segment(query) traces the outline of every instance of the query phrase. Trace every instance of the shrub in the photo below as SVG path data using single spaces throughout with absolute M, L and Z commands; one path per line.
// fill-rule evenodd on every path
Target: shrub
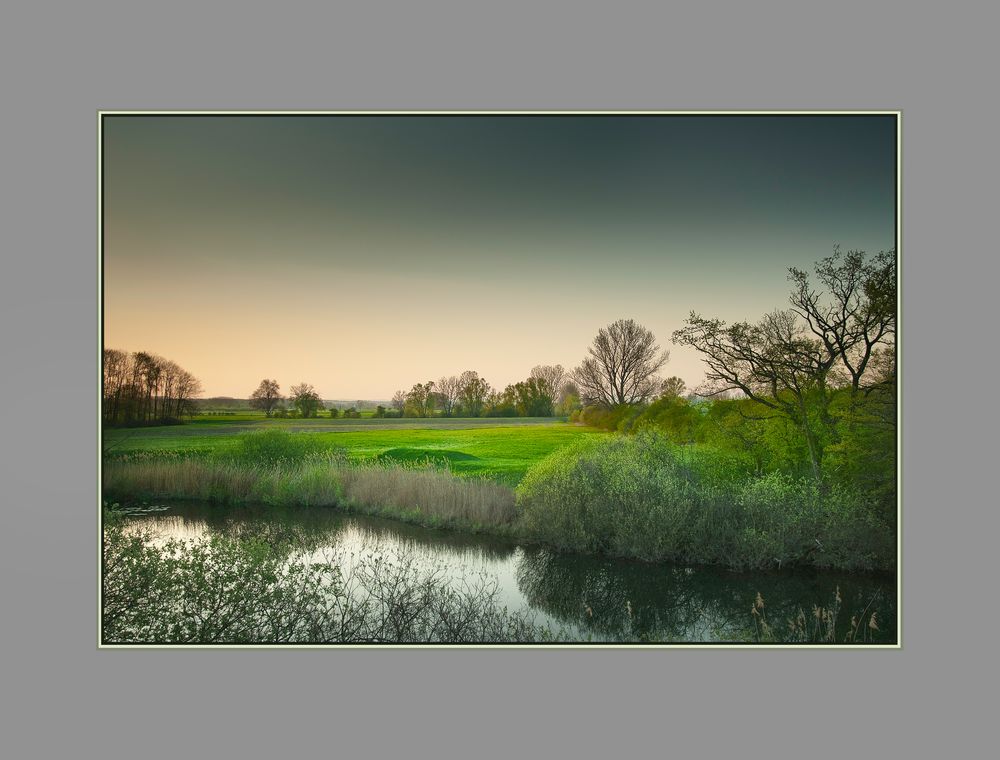
M 214 536 L 203 542 L 172 539 L 159 544 L 150 531 L 132 525 L 128 530 L 120 519 L 105 513 L 102 635 L 105 643 L 224 643 L 351 642 L 362 643 L 522 641 L 550 640 L 552 632 L 534 624 L 527 613 L 507 612 L 496 579 L 462 576 L 452 583 L 439 568 L 423 568 L 412 551 L 388 551 L 375 544 L 355 558 L 333 553 L 316 562 L 308 545 L 264 536 L 237 538 Z
M 268 429 L 239 434 L 236 439 L 234 448 L 220 455 L 224 458 L 231 459 L 250 464 L 275 464 L 301 461 L 324 452 L 326 448 L 314 437 L 307 433 L 292 433 L 276 429 Z
M 642 411 L 643 406 L 622 404 L 613 407 L 591 406 L 584 407 L 581 411 L 579 419 L 586 425 L 612 431 L 626 431 L 632 429 L 632 424 Z
M 531 468 L 517 490 L 517 504 L 524 533 L 560 548 L 644 559 L 727 565 L 736 568 L 780 567 L 798 563 L 847 569 L 892 568 L 895 546 L 891 528 L 880 523 L 859 493 L 842 487 L 824 486 L 813 480 L 777 474 L 755 477 L 752 459 L 705 446 L 678 446 L 659 433 L 647 431 L 634 435 L 587 441 L 559 451 Z

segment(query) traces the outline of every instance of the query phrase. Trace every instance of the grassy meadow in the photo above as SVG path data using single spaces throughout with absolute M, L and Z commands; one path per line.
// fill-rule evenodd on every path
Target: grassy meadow
M 609 435 L 593 428 L 543 418 L 508 419 L 456 418 L 418 419 L 272 419 L 246 414 L 238 418 L 201 416 L 186 425 L 106 430 L 104 436 L 105 459 L 110 462 L 142 459 L 239 456 L 247 434 L 265 431 L 282 431 L 290 433 L 307 446 L 311 454 L 337 454 L 356 464 L 444 465 L 455 475 L 485 477 L 513 486 L 520 482 L 530 467 L 555 451 L 581 439 Z

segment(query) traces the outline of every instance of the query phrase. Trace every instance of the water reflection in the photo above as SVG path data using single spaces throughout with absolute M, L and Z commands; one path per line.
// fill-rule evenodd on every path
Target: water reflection
M 650 564 L 555 552 L 535 547 L 519 547 L 508 541 L 450 531 L 430 530 L 393 521 L 344 515 L 334 510 L 317 508 L 227 507 L 188 503 L 167 505 L 166 511 L 131 515 L 127 518 L 154 530 L 160 542 L 173 538 L 200 540 L 215 534 L 288 546 L 319 561 L 331 556 L 346 558 L 375 552 L 404 552 L 428 568 L 436 568 L 458 583 L 475 576 L 495 577 L 503 602 L 511 610 L 529 610 L 538 622 L 577 640 L 643 642 L 736 642 L 757 640 L 761 617 L 750 614 L 758 592 L 764 600 L 763 615 L 781 639 L 789 622 L 802 615 L 811 624 L 814 608 L 830 608 L 838 591 L 842 600 L 833 638 L 840 643 L 851 629 L 851 618 L 876 612 L 879 628 L 865 631 L 880 643 L 895 643 L 895 579 L 820 572 L 734 574 L 717 569 Z
M 860 617 L 863 610 L 878 611 L 880 643 L 892 643 L 895 639 L 895 579 L 818 572 L 737 574 L 711 568 L 677 567 L 556 553 L 541 549 L 525 552 L 516 573 L 519 588 L 531 606 L 597 640 L 715 642 L 756 640 L 757 630 L 751 609 L 758 592 L 764 601 L 763 612 L 777 635 L 784 635 L 788 622 L 796 619 L 800 612 L 812 617 L 815 608 L 829 608 L 836 603 L 838 588 L 842 600 L 835 624 L 834 640 L 841 642 L 850 630 L 852 616 Z

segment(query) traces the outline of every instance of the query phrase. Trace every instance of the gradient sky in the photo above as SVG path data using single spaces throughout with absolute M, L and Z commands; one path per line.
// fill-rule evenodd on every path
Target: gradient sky
M 263 376 L 276 378 L 283 388 L 309 381 L 326 399 L 385 399 L 417 382 L 474 369 L 499 388 L 524 378 L 535 364 L 578 365 L 600 326 L 630 316 L 649 328 L 672 354 L 663 375 L 678 375 L 694 388 L 704 375 L 694 350 L 671 346 L 670 335 L 692 310 L 730 320 L 754 319 L 787 303 L 786 267 L 807 268 L 839 246 L 876 252 L 895 246 L 895 116 L 460 116 L 106 116 L 104 122 L 104 346 L 149 351 L 172 359 L 201 380 L 206 396 L 248 397 Z

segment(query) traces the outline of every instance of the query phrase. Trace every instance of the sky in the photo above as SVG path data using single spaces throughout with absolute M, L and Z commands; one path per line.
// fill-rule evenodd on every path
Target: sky
M 662 371 L 696 388 L 705 375 L 697 353 L 669 341 L 691 311 L 729 321 L 753 320 L 788 303 L 787 267 L 808 268 L 835 249 L 883 251 L 895 246 L 896 128 L 894 116 L 467 115 L 171 116 L 112 115 L 103 117 L 103 266 L 105 347 L 155 353 L 173 360 L 200 379 L 205 396 L 248 397 L 263 377 L 277 379 L 283 389 L 307 381 L 326 399 L 389 399 L 396 390 L 472 368 L 497 388 L 524 379 L 536 364 L 579 365 L 599 329 L 619 318 L 633 318 L 651 330 L 671 358 Z

